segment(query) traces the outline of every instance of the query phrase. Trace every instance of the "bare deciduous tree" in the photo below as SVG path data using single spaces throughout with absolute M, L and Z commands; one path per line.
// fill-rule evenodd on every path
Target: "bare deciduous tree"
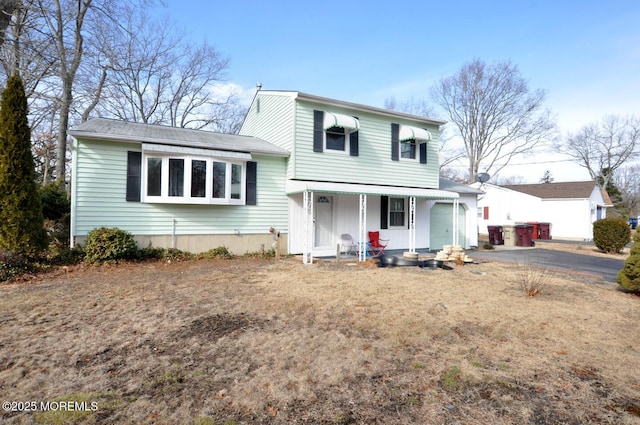
M 69 125 L 69 115 L 73 98 L 73 86 L 77 71 L 83 58 L 84 46 L 84 30 L 85 18 L 91 7 L 93 0 L 38 0 L 37 5 L 47 29 L 54 41 L 57 53 L 57 67 L 60 84 L 58 136 L 56 155 L 58 159 L 55 169 L 57 181 L 64 181 L 66 176 L 65 161 L 67 150 L 67 132 Z
M 15 10 L 20 6 L 21 0 L 0 0 L 0 46 L 5 40 L 5 34 L 6 30 L 10 23 Z
M 612 179 L 616 171 L 630 159 L 637 155 L 636 148 L 640 142 L 640 120 L 634 117 L 625 118 L 615 115 L 604 116 L 600 123 L 595 123 L 585 126 L 577 132 L 568 134 L 557 146 L 558 150 L 574 159 L 579 165 L 587 169 L 593 179 L 602 178 L 602 186 L 606 187 Z
M 623 205 L 631 217 L 636 217 L 640 215 L 640 165 L 636 164 L 632 165 L 620 167 L 612 179 L 615 186 L 619 189 Z
M 552 137 L 556 125 L 550 112 L 542 107 L 546 93 L 542 90 L 529 91 L 527 81 L 521 76 L 517 67 L 508 62 L 504 62 L 488 65 L 480 60 L 476 59 L 464 65 L 455 75 L 443 79 L 432 88 L 431 94 L 435 102 L 442 107 L 464 142 L 465 154 L 469 164 L 469 180 L 474 181 L 481 167 L 486 171 L 495 174 L 505 167 L 514 156 L 529 152 Z
M 242 118 L 244 110 L 237 105 L 234 93 L 216 94 L 216 89 L 222 80 L 228 67 L 228 59 L 207 43 L 194 46 L 188 43 L 184 35 L 174 30 L 175 26 L 166 21 L 162 22 L 150 20 L 146 17 L 132 13 L 118 30 L 117 40 L 104 47 L 106 63 L 104 68 L 108 74 L 102 103 L 98 108 L 102 115 L 114 116 L 122 120 L 221 131 L 232 129 L 237 130 L 238 113 Z

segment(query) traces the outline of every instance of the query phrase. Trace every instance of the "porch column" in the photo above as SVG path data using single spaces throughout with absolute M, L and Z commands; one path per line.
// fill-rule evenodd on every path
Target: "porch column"
M 416 203 L 416 197 L 410 197 L 409 200 L 409 252 L 414 253 L 415 251 L 415 225 Z
M 312 252 L 313 246 L 313 192 L 304 191 L 303 194 L 303 229 L 304 236 L 303 245 L 303 264 L 313 264 L 313 258 Z
M 359 261 L 365 261 L 366 257 L 367 247 L 366 221 L 367 198 L 366 194 L 359 194 L 359 222 L 358 245 L 358 257 Z
M 458 199 L 454 199 L 453 204 L 453 245 L 459 245 L 459 225 L 458 221 L 459 215 L 459 201 Z

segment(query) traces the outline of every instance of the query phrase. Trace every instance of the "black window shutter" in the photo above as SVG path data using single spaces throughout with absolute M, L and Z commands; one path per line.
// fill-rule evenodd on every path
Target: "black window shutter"
M 388 208 L 389 200 L 388 196 L 381 196 L 381 213 L 380 228 L 383 229 L 388 229 Z
M 350 132 L 349 138 L 350 136 L 350 156 L 358 156 L 359 154 L 359 131 L 355 131 L 351 133 Z
M 419 147 L 420 157 L 420 163 L 422 164 L 426 164 L 427 162 L 427 144 L 425 141 L 424 143 L 420 143 Z
M 314 110 L 314 120 L 313 143 L 313 152 L 323 152 L 323 147 L 324 131 L 323 127 L 324 119 L 324 111 Z
M 142 152 L 127 151 L 127 169 L 126 192 L 126 201 L 140 202 L 141 198 L 141 178 Z
M 257 162 L 250 161 L 246 163 L 246 205 L 257 205 Z
M 399 124 L 391 124 L 391 158 L 394 162 L 399 160 Z

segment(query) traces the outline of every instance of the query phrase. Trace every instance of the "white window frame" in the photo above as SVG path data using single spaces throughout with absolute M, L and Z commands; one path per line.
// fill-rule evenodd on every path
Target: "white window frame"
M 407 229 L 407 199 L 403 197 L 397 197 L 389 196 L 389 203 L 387 215 L 388 223 L 388 229 Z M 391 220 L 392 212 L 398 212 L 396 211 L 392 211 L 392 205 L 394 199 L 401 199 L 403 202 L 403 224 L 399 226 L 397 225 L 392 225 Z
M 246 161 L 232 160 L 225 158 L 195 155 L 173 154 L 169 152 L 143 152 L 142 159 L 142 171 L 141 188 L 142 194 L 141 201 L 145 203 L 186 204 L 236 205 L 246 205 L 246 172 L 247 166 Z M 185 161 L 183 181 L 184 190 L 182 197 L 169 196 L 169 159 L 180 159 Z M 192 165 L 193 160 L 206 161 L 205 197 L 191 197 Z M 161 196 L 151 196 L 147 194 L 148 186 L 148 158 L 158 158 L 162 160 L 161 183 Z M 213 198 L 213 162 L 226 163 L 225 180 L 225 198 Z M 232 180 L 232 165 L 241 165 L 240 199 L 231 198 Z
M 399 144 L 399 159 L 402 161 L 406 161 L 415 162 L 419 161 L 420 156 L 419 149 L 420 141 L 419 141 L 415 139 L 407 139 L 409 140 L 400 141 Z M 412 158 L 403 157 L 402 154 L 403 143 L 408 143 L 413 142 L 415 147 L 414 150 L 414 157 Z
M 335 126 L 330 128 L 323 131 L 323 148 L 324 152 L 332 153 L 345 154 L 349 154 L 350 144 L 350 135 L 354 132 L 359 130 L 351 130 L 345 127 Z M 340 128 L 344 130 L 345 134 L 345 138 L 344 149 L 340 150 L 327 147 L 327 132 L 332 128 Z

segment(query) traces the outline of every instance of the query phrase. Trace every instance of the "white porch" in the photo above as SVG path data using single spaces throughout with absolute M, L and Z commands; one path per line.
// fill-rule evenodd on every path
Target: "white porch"
M 402 249 L 411 252 L 429 247 L 430 208 L 437 201 L 452 202 L 453 208 L 451 220 L 453 227 L 451 244 L 458 244 L 458 222 L 459 194 L 442 190 L 342 183 L 287 180 L 286 192 L 290 199 L 289 252 L 303 254 L 304 263 L 312 263 L 314 256 L 334 255 L 342 233 L 349 233 L 360 246 L 360 258 L 364 261 L 368 231 L 380 231 L 381 238 L 390 240 L 388 249 Z M 403 226 L 389 226 L 385 229 L 381 229 L 381 198 L 386 196 L 406 199 Z

